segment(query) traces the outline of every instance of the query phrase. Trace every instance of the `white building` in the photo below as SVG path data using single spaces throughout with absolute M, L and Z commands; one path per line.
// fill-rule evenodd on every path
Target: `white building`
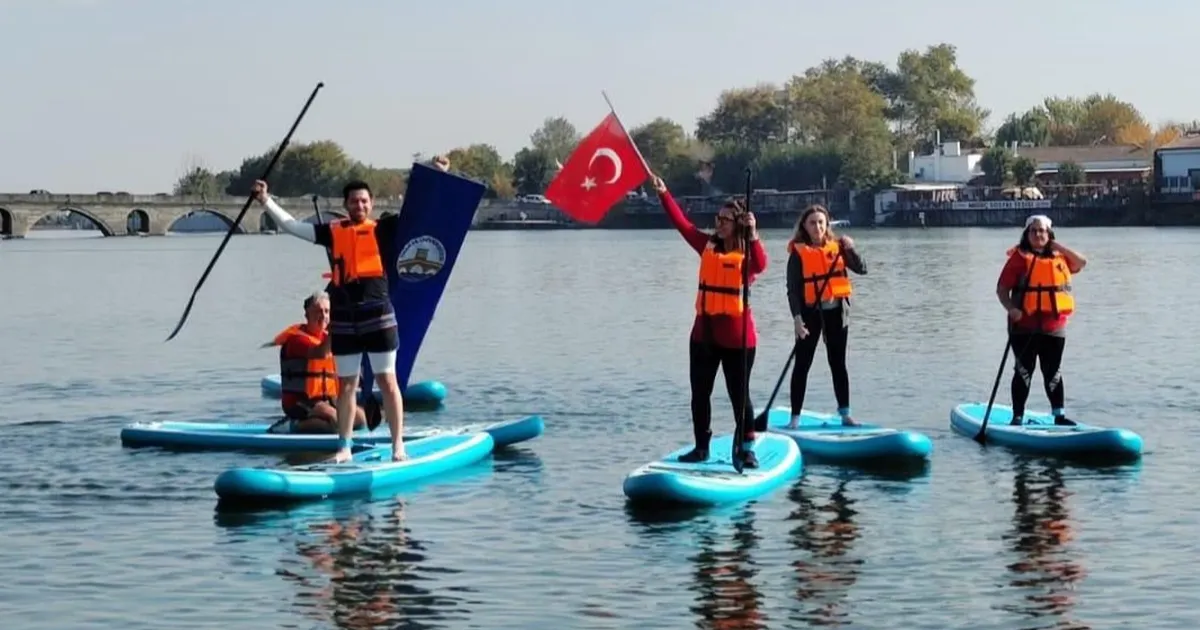
M 908 157 L 908 176 L 915 183 L 950 183 L 965 184 L 975 178 L 984 175 L 979 165 L 983 153 L 970 152 L 964 154 L 959 141 L 942 142 L 932 155 L 918 156 L 910 151 Z
M 1195 196 L 1200 190 L 1200 132 L 1191 132 L 1181 137 L 1157 150 L 1154 155 L 1159 163 L 1158 168 L 1159 192 L 1165 194 L 1184 195 Z

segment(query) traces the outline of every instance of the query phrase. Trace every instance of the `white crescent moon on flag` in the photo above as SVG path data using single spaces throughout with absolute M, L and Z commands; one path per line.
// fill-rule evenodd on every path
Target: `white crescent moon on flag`
M 588 164 L 589 168 L 600 157 L 604 157 L 610 159 L 614 166 L 614 173 L 612 177 L 609 181 L 602 183 L 611 184 L 617 181 L 620 177 L 622 173 L 622 169 L 623 165 L 619 155 L 612 148 L 602 147 L 595 151 Z

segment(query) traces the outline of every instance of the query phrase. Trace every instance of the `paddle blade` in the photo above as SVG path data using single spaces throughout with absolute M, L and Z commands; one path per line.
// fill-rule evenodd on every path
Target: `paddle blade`
M 765 410 L 757 415 L 754 420 L 754 430 L 758 433 L 766 432 L 768 428 L 768 410 Z
M 366 425 L 369 431 L 374 431 L 382 423 L 382 411 L 381 404 L 375 400 L 372 392 L 368 391 L 367 394 L 368 398 L 364 402 L 363 407 L 366 420 Z
M 175 328 L 166 339 L 165 341 L 170 341 L 175 338 L 182 328 L 186 321 L 195 301 L 198 290 L 198 286 L 193 292 Z

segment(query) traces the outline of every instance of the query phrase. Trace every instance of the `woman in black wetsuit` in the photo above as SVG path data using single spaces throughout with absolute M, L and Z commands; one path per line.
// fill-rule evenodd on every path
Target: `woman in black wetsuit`
M 846 269 L 863 276 L 868 272 L 850 237 L 838 237 L 829 226 L 829 212 L 821 205 L 812 205 L 803 212 L 788 245 L 789 257 L 787 265 L 786 282 L 789 306 L 794 322 L 797 344 L 795 364 L 790 381 L 792 418 L 788 428 L 796 428 L 804 402 L 808 376 L 819 340 L 824 332 L 827 354 L 840 416 L 844 425 L 857 425 L 851 416 L 849 379 L 846 364 L 849 307 L 852 288 Z

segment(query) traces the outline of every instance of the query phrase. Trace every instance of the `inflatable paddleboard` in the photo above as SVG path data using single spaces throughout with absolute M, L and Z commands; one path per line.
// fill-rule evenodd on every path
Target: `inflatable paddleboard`
M 493 439 L 487 431 L 465 435 L 440 435 L 407 442 L 405 448 L 408 459 L 398 462 L 391 462 L 391 446 L 381 446 L 356 453 L 351 461 L 342 464 L 321 463 L 271 469 L 243 467 L 229 469 L 219 475 L 214 484 L 214 490 L 220 499 L 228 501 L 267 500 L 304 500 L 373 493 L 464 467 L 487 457 L 493 451 Z
M 1015 426 L 1010 424 L 1014 413 L 1010 406 L 994 404 L 990 412 L 985 442 L 1024 451 L 1047 455 L 1070 456 L 1094 456 L 1121 459 L 1140 457 L 1144 442 L 1140 435 L 1127 429 L 1099 427 L 1080 423 L 1075 426 L 1061 426 L 1053 424 L 1053 417 L 1047 412 L 1025 411 L 1025 424 Z M 987 403 L 962 403 L 953 408 L 950 415 L 951 428 L 959 433 L 973 438 L 980 431 Z
M 435 408 L 443 404 L 447 396 L 447 388 L 442 382 L 433 380 L 410 383 L 402 393 L 404 404 L 406 410 L 421 410 Z M 268 374 L 261 379 L 260 386 L 264 396 L 277 399 L 281 397 L 282 391 L 281 378 L 279 374 Z M 381 400 L 382 392 L 377 389 L 372 389 L 372 393 L 377 400 Z M 360 391 L 360 401 L 362 396 Z
M 678 458 L 694 448 L 689 445 L 634 470 L 624 480 L 623 491 L 632 502 L 702 505 L 715 505 L 756 498 L 780 487 L 799 475 L 802 468 L 801 450 L 792 439 L 786 436 L 763 433 L 757 437 L 754 447 L 760 466 L 754 469 L 747 468 L 740 474 L 733 468 L 731 457 L 732 435 L 714 436 L 710 444 L 710 458 L 707 462 L 693 463 L 678 462 Z
M 124 446 L 149 446 L 220 450 L 240 450 L 280 452 L 337 451 L 337 435 L 332 433 L 323 434 L 272 433 L 267 430 L 273 425 L 266 423 L 224 423 L 170 422 L 137 422 L 123 427 L 120 434 Z M 539 416 L 531 416 L 493 423 L 482 423 L 447 429 L 405 430 L 405 441 L 440 435 L 461 435 L 483 431 L 490 434 L 499 448 L 536 438 L 544 432 L 544 420 Z M 391 444 L 390 434 L 385 422 L 374 431 L 358 430 L 352 436 L 356 445 L 372 445 Z
M 806 458 L 835 462 L 862 462 L 886 460 L 924 459 L 929 457 L 933 448 L 931 439 L 924 434 L 912 431 L 894 429 L 861 422 L 858 426 L 844 426 L 839 415 L 802 410 L 797 427 L 793 429 L 787 428 L 791 418 L 791 410 L 787 407 L 774 407 L 768 413 L 768 430 L 792 438 L 798 445 Z

